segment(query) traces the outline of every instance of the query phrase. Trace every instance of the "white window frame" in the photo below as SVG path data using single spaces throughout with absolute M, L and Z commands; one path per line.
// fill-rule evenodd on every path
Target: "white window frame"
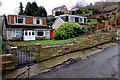
M 83 18 L 79 18 L 79 22 L 82 23 L 83 23 Z M 81 19 L 82 19 L 82 20 L 81 21 Z
M 43 37 L 47 34 L 45 33 L 46 31 L 45 30 L 36 30 L 35 32 L 35 36 L 38 37 Z M 43 32 L 43 36 L 38 36 L 37 33 L 39 32 Z
M 41 18 L 34 18 L 33 20 L 33 24 L 37 24 L 36 20 L 39 19 L 39 22 L 41 22 L 37 25 L 42 25 L 42 19 Z
M 14 23 L 17 24 L 25 24 L 26 20 L 25 17 L 21 17 L 15 16 L 14 19 Z M 18 18 L 23 18 L 23 23 L 18 23 Z M 17 21 L 16 23 L 16 19 L 17 17 Z
M 16 30 L 12 30 L 12 37 L 16 37 Z
M 22 30 L 20 29 L 13 29 L 12 32 L 12 37 L 16 37 L 22 37 Z M 17 33 L 20 33 L 20 35 L 18 36 L 17 35 Z M 14 32 L 13 33 L 13 31 L 14 31 Z

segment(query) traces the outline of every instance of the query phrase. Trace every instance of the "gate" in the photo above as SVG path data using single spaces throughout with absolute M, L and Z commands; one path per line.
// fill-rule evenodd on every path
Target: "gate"
M 33 55 L 29 50 L 17 49 L 17 52 L 18 64 L 19 65 L 30 63 L 34 62 L 35 60 L 35 56 L 33 56 Z

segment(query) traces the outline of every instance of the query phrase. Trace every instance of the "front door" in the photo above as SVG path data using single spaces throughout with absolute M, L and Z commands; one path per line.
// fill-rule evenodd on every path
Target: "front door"
M 35 31 L 33 30 L 24 30 L 24 37 L 23 35 L 24 41 L 36 40 L 35 39 Z

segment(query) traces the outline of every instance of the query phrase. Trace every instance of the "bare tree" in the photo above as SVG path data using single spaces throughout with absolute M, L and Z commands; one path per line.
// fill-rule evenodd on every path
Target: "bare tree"
M 0 6 L 2 6 L 2 2 L 0 2 Z
M 18 14 L 19 12 L 19 7 L 16 7 L 14 10 L 14 14 Z
M 105 0 L 105 2 L 119 2 L 119 0 Z
M 79 0 L 73 8 L 79 8 L 80 9 L 86 6 L 87 4 L 88 6 L 87 2 L 86 2 L 83 0 Z

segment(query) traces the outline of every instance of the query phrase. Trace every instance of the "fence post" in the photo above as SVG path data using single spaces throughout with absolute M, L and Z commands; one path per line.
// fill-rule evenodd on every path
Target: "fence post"
M 11 47 L 11 54 L 17 54 L 17 47 Z

